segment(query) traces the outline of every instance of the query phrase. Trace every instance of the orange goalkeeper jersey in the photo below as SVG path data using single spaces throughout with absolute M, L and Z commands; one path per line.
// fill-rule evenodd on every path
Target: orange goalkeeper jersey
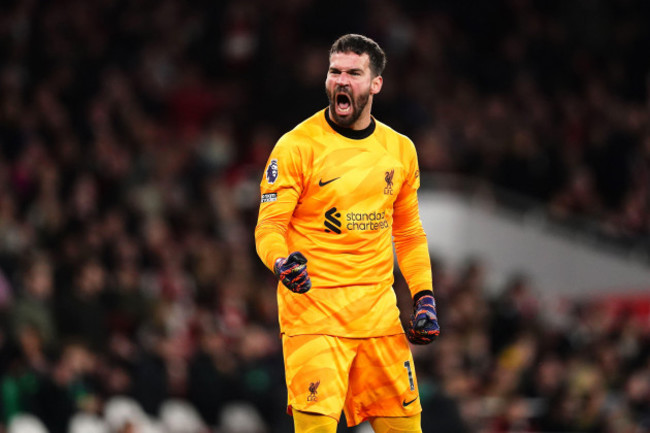
M 320 111 L 280 138 L 270 156 L 261 184 L 261 202 L 255 234 L 258 255 L 271 271 L 276 259 L 300 250 L 308 260 L 307 267 L 313 288 L 305 294 L 295 294 L 278 283 L 278 303 L 281 331 L 287 335 L 324 334 L 347 337 L 370 337 L 403 333 L 393 288 L 393 238 L 400 268 L 413 295 L 422 290 L 432 290 L 431 270 L 426 237 L 420 220 L 417 195 L 419 172 L 415 147 L 409 139 L 373 118 L 371 126 L 363 131 L 346 130 L 331 123 L 326 109 Z

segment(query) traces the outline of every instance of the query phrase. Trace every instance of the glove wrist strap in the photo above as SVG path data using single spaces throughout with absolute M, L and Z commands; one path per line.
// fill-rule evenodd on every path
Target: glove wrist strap
M 434 295 L 432 290 L 424 290 L 417 293 L 413 296 L 413 300 L 416 304 L 418 300 L 424 296 L 425 296 L 429 295 L 433 297 L 433 295 Z
M 274 263 L 274 267 L 273 271 L 276 276 L 279 276 L 280 272 L 280 268 L 282 265 L 285 259 L 286 258 L 281 257 L 277 259 L 276 259 Z

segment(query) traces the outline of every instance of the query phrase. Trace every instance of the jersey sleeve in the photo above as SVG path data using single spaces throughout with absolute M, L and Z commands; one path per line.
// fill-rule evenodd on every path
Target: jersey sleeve
M 405 150 L 407 172 L 405 182 L 400 191 L 394 205 L 393 236 L 399 267 L 408 285 L 412 296 L 423 290 L 433 290 L 430 258 L 427 240 L 419 214 L 419 204 L 417 196 L 417 190 L 420 185 L 419 167 L 415 150 L 413 143 L 409 141 L 410 146 Z
M 285 257 L 289 254 L 285 235 L 289 222 L 303 189 L 303 178 L 300 161 L 300 154 L 294 143 L 285 135 L 276 144 L 268 160 L 260 186 L 261 194 L 261 200 L 255 234 L 256 248 L 259 256 L 263 262 L 269 269 L 273 270 L 275 260 L 280 257 Z

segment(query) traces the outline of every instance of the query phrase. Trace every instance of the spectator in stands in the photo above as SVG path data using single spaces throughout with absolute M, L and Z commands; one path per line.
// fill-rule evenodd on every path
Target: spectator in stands
M 98 352 L 106 349 L 108 334 L 108 309 L 106 301 L 106 270 L 100 261 L 90 257 L 78 268 L 71 291 L 60 296 L 55 308 L 58 326 L 60 330 L 66 337 L 79 339 L 89 348 Z
M 43 254 L 36 253 L 27 263 L 23 272 L 21 290 L 11 310 L 11 327 L 17 336 L 27 329 L 36 333 L 46 349 L 53 349 L 57 343 L 57 328 L 54 315 L 53 303 L 54 289 L 54 273 L 50 260 Z

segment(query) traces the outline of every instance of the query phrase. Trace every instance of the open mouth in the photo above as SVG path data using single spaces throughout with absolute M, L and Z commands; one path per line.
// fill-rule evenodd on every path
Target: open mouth
M 350 113 L 352 109 L 351 99 L 348 94 L 344 93 L 336 94 L 335 102 L 336 110 L 337 114 L 341 115 L 345 115 Z

